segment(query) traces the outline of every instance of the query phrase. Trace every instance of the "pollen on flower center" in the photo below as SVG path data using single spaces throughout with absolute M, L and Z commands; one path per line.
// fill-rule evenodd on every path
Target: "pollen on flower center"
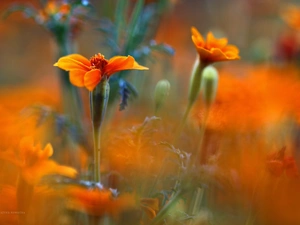
M 90 59 L 91 67 L 93 69 L 98 69 L 102 70 L 108 63 L 108 60 L 105 59 L 104 55 L 103 55 L 99 53 L 97 54 Z

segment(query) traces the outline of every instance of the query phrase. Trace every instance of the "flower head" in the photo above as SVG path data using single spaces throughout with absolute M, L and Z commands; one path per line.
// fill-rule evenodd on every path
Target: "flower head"
M 294 178 L 299 176 L 299 173 L 297 165 L 295 161 L 294 157 L 290 156 L 286 156 L 285 152 L 286 150 L 285 146 L 284 148 L 281 149 L 281 150 L 270 155 L 269 156 L 266 163 L 267 169 L 271 174 L 277 177 L 278 177 L 284 173 L 289 177 L 294 177 Z
M 75 177 L 77 173 L 76 170 L 70 167 L 58 165 L 55 161 L 48 159 L 53 153 L 53 149 L 51 144 L 47 144 L 45 148 L 42 150 L 40 145 L 34 145 L 33 137 L 24 137 L 20 142 L 19 151 L 15 152 L 12 150 L 8 150 L 4 152 L 0 152 L 0 159 L 3 159 L 9 161 L 19 167 L 22 178 L 29 184 L 34 184 L 38 183 L 41 178 L 46 175 L 58 174 L 61 175 L 73 178 Z M 18 154 L 19 158 L 16 158 Z
M 68 4 L 64 2 L 54 1 L 53 0 L 47 2 L 44 9 L 40 10 L 37 19 L 39 19 L 38 22 L 47 22 L 47 21 L 55 18 L 57 21 L 64 22 L 67 18 L 67 17 L 70 13 L 71 9 L 71 5 Z
M 199 54 L 200 60 L 205 63 L 208 64 L 219 61 L 223 61 L 236 60 L 240 59 L 239 55 L 239 51 L 237 47 L 233 45 L 227 45 L 228 41 L 227 38 L 223 38 L 219 39 L 215 38 L 211 31 L 207 35 L 206 42 L 204 39 L 197 29 L 194 27 L 191 28 L 192 36 L 192 40 Z
M 110 190 L 90 189 L 80 187 L 72 186 L 65 190 L 69 200 L 67 206 L 71 209 L 87 213 L 87 214 L 95 216 L 102 216 L 106 214 L 117 218 L 119 214 L 127 209 L 135 207 L 135 201 L 134 196 L 127 194 L 122 195 L 115 198 Z
M 132 56 L 115 56 L 108 60 L 102 54 L 98 53 L 89 60 L 86 58 L 78 54 L 73 54 L 66 56 L 60 58 L 54 65 L 62 69 L 70 72 L 70 82 L 74 85 L 80 87 L 86 87 L 90 92 L 94 89 L 104 76 L 108 78 L 115 73 L 124 70 L 148 70 L 148 68 L 143 66 L 139 65 Z
M 289 5 L 291 6 L 286 7 L 282 13 L 282 17 L 285 22 L 291 27 L 298 30 L 300 29 L 300 7 L 298 7 L 294 5 Z

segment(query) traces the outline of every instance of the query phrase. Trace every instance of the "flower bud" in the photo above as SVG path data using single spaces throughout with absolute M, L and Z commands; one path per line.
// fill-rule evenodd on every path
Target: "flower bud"
M 155 108 L 155 112 L 157 112 L 165 102 L 166 99 L 169 94 L 170 86 L 170 85 L 169 81 L 164 79 L 165 80 L 160 80 L 157 84 L 155 88 L 154 94 Z
M 202 77 L 202 83 L 201 87 L 202 91 L 202 96 L 205 104 L 209 107 L 214 101 L 216 97 L 218 82 L 218 71 L 212 66 L 208 66 L 203 70 Z
M 190 82 L 189 92 L 188 97 L 189 101 L 189 105 L 191 105 L 194 103 L 198 96 L 200 91 L 201 81 L 201 73 L 203 69 L 200 63 L 200 60 L 197 58 L 194 64 L 191 75 Z

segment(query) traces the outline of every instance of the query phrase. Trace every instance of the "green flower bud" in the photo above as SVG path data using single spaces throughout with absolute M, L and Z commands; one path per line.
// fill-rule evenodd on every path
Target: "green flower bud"
M 169 81 L 164 79 L 165 80 L 160 80 L 156 85 L 154 93 L 155 108 L 155 112 L 157 112 L 162 106 L 165 102 L 168 95 L 169 95 L 170 85 Z
M 193 105 L 199 94 L 201 85 L 201 76 L 204 65 L 202 65 L 198 57 L 195 62 L 193 67 L 191 76 L 190 81 L 189 92 L 188 97 L 190 107 L 192 105 Z
M 208 107 L 213 103 L 216 97 L 218 82 L 218 71 L 212 66 L 208 66 L 203 70 L 202 77 L 202 86 L 201 84 L 202 95 L 204 102 Z

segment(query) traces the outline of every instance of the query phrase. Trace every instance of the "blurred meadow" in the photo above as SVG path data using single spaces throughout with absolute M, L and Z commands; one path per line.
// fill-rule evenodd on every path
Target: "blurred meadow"
M 300 0 L 282 0 L 17 0 L 11 1 L 1 0 L 0 5 L 1 17 L 0 28 L 0 224 L 44 225 L 161 225 L 294 225 L 300 224 L 300 96 Z

